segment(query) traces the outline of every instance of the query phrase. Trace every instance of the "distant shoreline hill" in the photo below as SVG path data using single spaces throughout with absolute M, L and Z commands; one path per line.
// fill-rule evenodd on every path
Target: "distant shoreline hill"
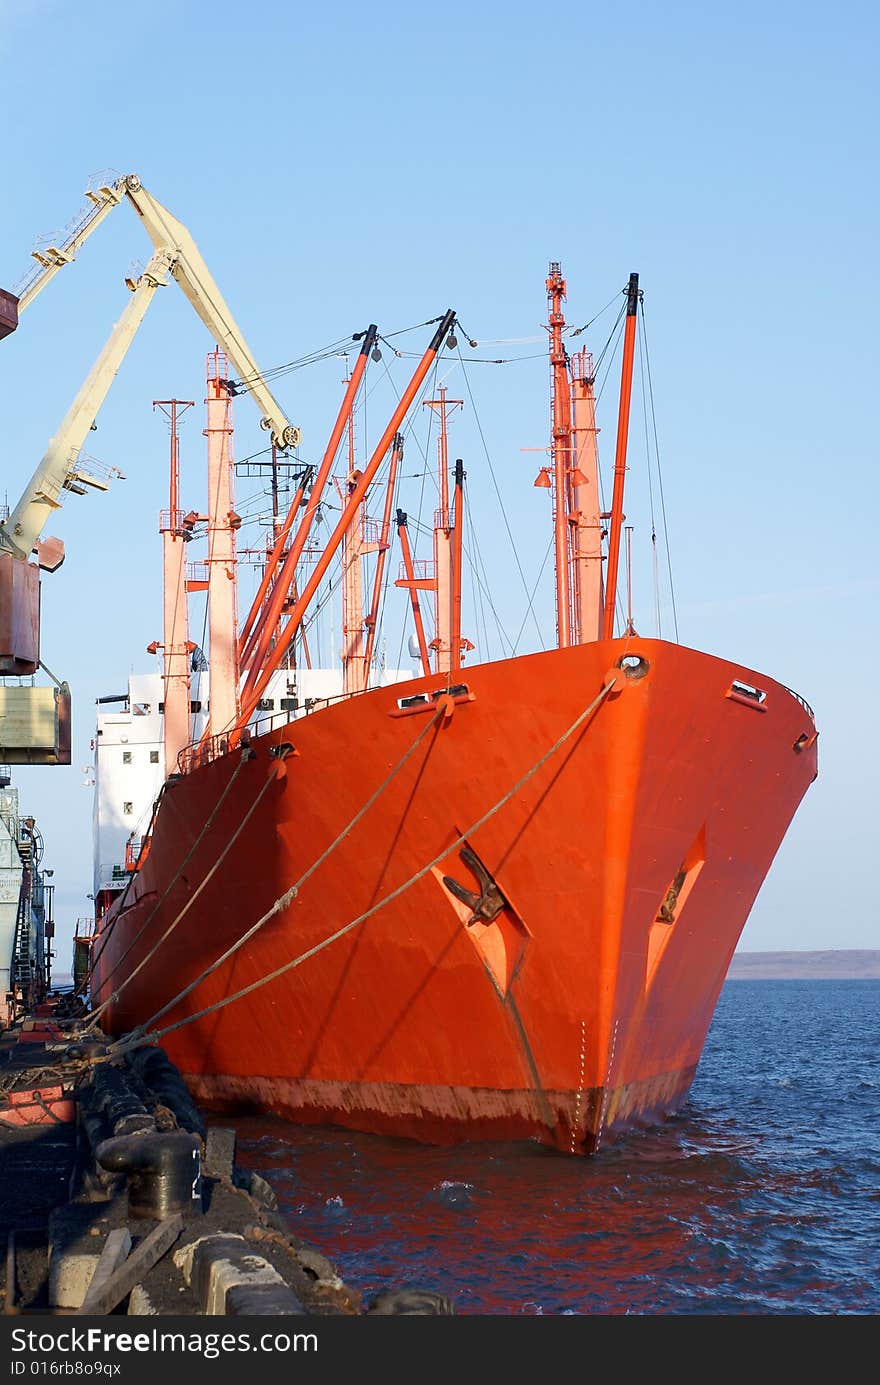
M 831 950 L 827 951 L 758 952 L 738 952 L 734 954 L 726 980 L 820 979 L 880 979 L 880 950 Z

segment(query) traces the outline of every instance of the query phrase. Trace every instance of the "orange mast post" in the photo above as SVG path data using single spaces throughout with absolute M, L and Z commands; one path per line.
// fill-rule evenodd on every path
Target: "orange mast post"
M 362 686 L 365 691 L 368 687 L 375 642 L 380 601 L 387 555 L 390 547 L 390 527 L 397 473 L 403 454 L 403 436 L 399 432 L 394 438 L 387 482 L 382 524 L 378 544 L 374 547 L 377 553 L 370 612 L 365 621 L 367 633 Z M 374 545 L 364 545 L 369 552 Z
M 418 589 L 433 589 L 434 583 L 433 578 L 417 579 L 414 570 L 414 565 L 408 538 L 407 522 L 408 518 L 406 512 L 397 509 L 397 528 L 401 546 L 405 575 L 405 579 L 397 581 L 394 585 L 408 587 L 410 594 L 411 604 L 419 647 L 423 673 L 426 677 L 431 672 L 429 651 L 424 628 L 418 596 Z
M 380 440 L 355 487 L 348 498 L 338 522 L 290 615 L 276 646 L 248 690 L 242 694 L 242 707 L 235 729 L 236 735 L 244 727 L 283 654 L 302 622 L 305 613 L 339 546 L 352 514 L 359 506 L 370 486 L 400 425 L 455 322 L 455 312 L 450 309 L 444 315 L 409 384 L 399 402 Z M 257 672 L 258 665 L 255 661 L 251 677 Z
M 572 563 L 573 643 L 591 642 L 600 638 L 603 619 L 602 522 L 599 489 L 598 457 L 592 356 L 587 350 L 574 353 L 571 364 L 573 467 L 572 476 L 571 559 Z
M 334 463 L 341 439 L 353 407 L 356 394 L 365 370 L 369 355 L 375 343 L 378 328 L 372 323 L 364 335 L 362 346 L 348 383 L 340 409 L 310 493 L 308 502 L 295 538 L 285 558 L 263 613 L 255 623 L 243 659 L 249 670 L 243 697 L 250 696 L 277 630 L 278 623 L 291 589 L 297 566 L 307 541 L 314 518 Z
M 342 539 L 342 632 L 343 640 L 342 653 L 343 689 L 346 694 L 361 690 L 364 653 L 363 635 L 364 629 L 362 565 L 364 517 L 364 501 L 353 512 Z M 347 494 L 352 494 L 362 473 L 352 466 L 346 482 Z
M 186 586 L 186 532 L 183 525 L 184 516 L 180 504 L 180 479 L 178 422 L 184 411 L 194 406 L 194 401 L 154 400 L 153 407 L 161 409 L 170 422 L 170 465 L 169 508 L 160 512 L 159 528 L 163 541 L 163 689 L 164 709 L 163 728 L 165 778 L 177 771 L 178 754 L 190 741 L 190 655 L 192 647 L 188 639 L 188 616 Z M 156 653 L 160 644 L 153 642 L 147 649 Z
M 236 626 L 236 553 L 235 532 L 241 522 L 233 511 L 232 473 L 232 405 L 228 387 L 229 368 L 226 356 L 218 348 L 207 357 L 207 425 L 206 429 L 208 461 L 208 620 L 209 629 L 210 707 L 207 735 L 216 735 L 235 725 L 238 713 L 239 665 Z
M 639 299 L 638 274 L 632 273 L 630 277 L 627 292 L 627 302 L 615 460 L 614 478 L 603 627 L 603 639 L 613 639 L 622 525 L 624 520 L 623 503 L 632 383 L 637 308 Z
M 570 389 L 566 352 L 561 338 L 565 322 L 561 306 L 566 296 L 566 285 L 559 262 L 551 262 L 546 282 L 549 304 L 550 355 L 552 386 L 552 440 L 554 524 L 557 625 L 558 647 L 568 647 L 571 643 L 571 596 L 569 574 L 568 532 L 568 500 L 571 438 Z

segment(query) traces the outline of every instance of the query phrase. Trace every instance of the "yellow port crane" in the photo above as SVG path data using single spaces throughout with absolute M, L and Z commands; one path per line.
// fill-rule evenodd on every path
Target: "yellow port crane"
M 153 243 L 153 253 L 141 274 L 125 281 L 132 295 L 10 515 L 0 523 L 0 676 L 27 677 L 41 667 L 39 641 L 39 569 L 53 571 L 63 562 L 63 544 L 57 539 L 40 540 L 44 524 L 60 505 L 63 490 L 83 494 L 87 488 L 107 489 L 109 479 L 80 450 L 158 288 L 174 278 L 260 410 L 261 423 L 278 449 L 298 446 L 301 431 L 289 421 L 271 393 L 219 289 L 189 232 L 142 184 L 138 175 L 103 181 L 86 193 L 87 203 L 58 242 L 45 244 L 32 253 L 36 263 L 17 296 L 0 291 L 0 338 L 16 330 L 19 317 L 60 269 L 70 262 L 112 209 L 125 200 L 133 207 Z M 70 763 L 70 695 L 66 683 L 49 689 L 5 684 L 0 685 L 0 760 L 6 763 Z

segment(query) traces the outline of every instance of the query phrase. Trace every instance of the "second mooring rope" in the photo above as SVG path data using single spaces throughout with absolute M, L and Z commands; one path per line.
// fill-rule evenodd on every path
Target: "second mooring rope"
M 98 990 L 104 987 L 143 934 L 213 824 L 225 800 L 232 789 L 245 761 L 246 756 L 244 752 L 218 799 L 188 851 L 147 918 L 127 947 L 111 968 Z M 136 877 L 133 872 L 114 916 L 100 939 L 101 945 L 89 966 L 89 979 L 93 973 L 94 969 L 119 918 L 130 886 Z M 157 814 L 159 804 L 167 788 L 167 782 L 155 803 L 150 826 L 151 830 Z M 104 1009 L 103 1004 L 99 1011 L 93 1012 L 92 1020 Z
M 140 962 L 91 1015 L 87 1030 L 93 1029 L 101 1015 L 111 1003 L 115 1002 L 139 973 L 155 955 L 160 947 L 189 911 L 200 895 L 220 868 L 224 860 L 253 815 L 267 791 L 278 779 L 283 761 L 279 762 L 264 782 L 241 822 L 202 881 L 172 922 Z M 145 923 L 137 936 L 144 932 Z
M 408 761 L 419 745 L 445 715 L 445 706 L 441 705 L 434 716 L 422 730 L 392 770 L 333 841 L 306 871 L 236 943 L 219 957 L 192 982 L 134 1032 L 142 1032 L 176 1005 L 208 976 L 237 951 L 273 917 L 289 905 L 298 893 L 302 885 L 325 861 L 361 820 Z M 194 896 L 140 965 L 137 971 L 148 961 L 194 901 Z M 227 845 L 221 856 L 197 893 L 201 890 L 216 870 L 237 836 L 238 831 Z M 121 987 L 109 1000 L 121 993 Z
M 155 1031 L 146 1028 L 176 1005 L 244 944 L 266 922 L 289 904 L 298 892 L 301 880 L 284 893 L 263 917 L 224 954 L 141 1027 L 113 1044 L 99 1061 L 110 1061 L 143 1046 L 157 1043 L 168 1034 L 220 1010 L 277 979 L 310 959 L 363 923 L 414 885 L 504 807 L 592 715 L 606 698 L 616 683 L 616 677 L 612 677 L 593 700 L 528 771 L 489 809 L 437 855 L 403 883 L 350 922 L 272 972 L 210 1005 Z M 309 876 L 332 847 L 307 871 Z M 408 753 L 415 749 L 417 740 Z

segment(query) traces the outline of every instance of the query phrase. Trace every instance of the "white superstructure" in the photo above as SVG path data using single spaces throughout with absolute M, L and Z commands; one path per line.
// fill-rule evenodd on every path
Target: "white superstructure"
M 123 889 L 150 821 L 152 807 L 164 780 L 162 699 L 163 681 L 160 673 L 130 675 L 126 693 L 99 701 L 95 742 L 95 786 L 93 824 L 94 850 L 94 892 L 96 899 L 101 891 Z M 201 717 L 202 730 L 205 718 L 199 711 L 193 718 Z

